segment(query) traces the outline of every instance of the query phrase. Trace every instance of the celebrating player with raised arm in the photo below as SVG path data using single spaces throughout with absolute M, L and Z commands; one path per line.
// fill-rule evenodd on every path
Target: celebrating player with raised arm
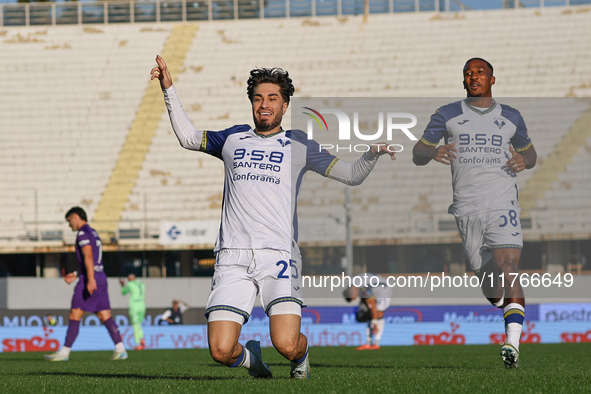
M 244 347 L 238 342 L 242 326 L 249 318 L 257 293 L 269 318 L 271 340 L 274 346 L 291 363 L 291 378 L 309 378 L 309 368 L 307 339 L 300 331 L 302 298 L 301 287 L 298 283 L 301 271 L 301 259 L 296 242 L 297 226 L 295 218 L 295 207 L 302 177 L 308 169 L 350 185 L 360 184 L 372 170 L 381 154 L 388 153 L 394 160 L 394 155 L 385 144 L 376 144 L 355 163 L 345 163 L 323 150 L 300 130 L 282 130 L 281 123 L 295 89 L 287 72 L 278 68 L 259 68 L 251 71 L 247 89 L 255 126 L 237 125 L 218 132 L 196 130 L 183 111 L 164 60 L 156 56 L 157 67 L 151 70 L 152 78 L 160 81 L 173 129 L 182 147 L 205 152 L 223 160 L 225 168 L 225 183 L 220 231 L 215 245 L 216 265 L 206 309 L 209 348 L 213 360 L 231 367 L 244 366 L 254 377 L 269 378 L 273 375 L 262 359 L 259 341 L 250 340 Z
M 515 281 L 523 242 L 521 226 L 519 219 L 520 210 L 516 183 L 517 173 L 535 166 L 537 155 L 528 135 L 524 120 L 517 110 L 492 100 L 492 86 L 495 82 L 492 65 L 484 59 L 474 57 L 466 62 L 463 71 L 467 99 L 443 106 L 433 114 L 421 140 L 414 147 L 413 160 L 416 165 L 425 165 L 433 159 L 446 165 L 451 165 L 453 192 L 453 202 L 448 211 L 454 215 L 471 268 L 483 283 L 482 289 L 484 294 L 493 305 L 503 309 L 507 339 L 500 350 L 506 368 L 517 368 L 519 359 L 519 343 L 524 320 L 525 306 L 524 294 L 519 281 Z M 445 138 L 445 144 L 437 146 L 441 138 Z
M 68 361 L 71 348 L 79 332 L 80 321 L 85 311 L 95 313 L 107 329 L 115 345 L 115 350 L 111 360 L 123 360 L 128 358 L 118 327 L 111 316 L 111 309 L 108 296 L 107 279 L 103 269 L 102 258 L 102 244 L 97 232 L 88 225 L 85 211 L 79 207 L 72 207 L 65 216 L 72 230 L 77 232 L 75 248 L 78 261 L 80 279 L 75 287 L 71 305 L 68 327 L 64 346 L 57 352 L 44 357 L 50 361 Z M 70 273 L 64 277 L 66 283 L 70 284 L 79 276 L 75 273 Z

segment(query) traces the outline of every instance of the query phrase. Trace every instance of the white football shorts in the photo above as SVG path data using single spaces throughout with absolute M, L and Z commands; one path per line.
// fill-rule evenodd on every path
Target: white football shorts
M 390 305 L 390 298 L 376 298 L 376 307 L 377 311 L 379 311 L 384 312 Z
M 301 284 L 301 256 L 296 246 L 293 253 L 270 249 L 221 249 L 216 256 L 215 271 L 212 280 L 211 290 L 208 300 L 205 313 L 207 319 L 212 312 L 224 311 L 220 316 L 228 316 L 227 311 L 240 315 L 247 323 L 254 305 L 256 297 L 259 294 L 264 311 L 269 315 L 270 309 L 277 305 L 276 310 L 287 304 L 297 303 L 298 308 L 282 308 L 289 312 L 270 313 L 272 314 L 298 313 L 301 317 L 301 307 L 303 303 Z M 224 317 L 220 320 L 229 320 Z
M 492 250 L 502 248 L 516 248 L 521 249 L 523 245 L 523 239 L 521 225 L 519 218 L 520 208 L 506 210 L 496 210 L 455 219 L 461 236 L 465 253 L 469 261 L 470 266 L 473 271 L 479 271 L 492 257 Z

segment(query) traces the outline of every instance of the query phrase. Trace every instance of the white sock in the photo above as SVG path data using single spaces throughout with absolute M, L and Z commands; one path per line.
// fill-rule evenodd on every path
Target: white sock
M 247 369 L 249 369 L 251 365 L 251 352 L 247 349 L 244 347 L 243 346 L 244 357 L 244 361 L 242 365 L 244 367 Z
M 308 355 L 309 346 L 307 344 L 306 350 L 304 355 L 301 359 L 293 361 L 290 361 L 291 364 L 297 366 L 298 366 L 302 365 L 305 361 L 307 359 Z
M 385 326 L 385 319 L 378 319 L 376 323 L 376 324 L 378 328 L 377 332 L 374 336 L 374 345 L 379 346 L 379 344 L 383 334 Z
M 504 301 L 504 297 L 500 297 L 502 298 L 497 302 L 492 304 L 495 306 L 495 307 L 503 309 Z
M 522 332 L 522 325 L 518 323 L 509 323 L 506 327 L 506 332 L 507 338 L 506 342 L 511 344 L 512 345 L 518 350 L 519 350 L 520 339 Z
M 118 354 L 119 353 L 125 352 L 125 348 L 122 342 L 120 342 L 115 345 L 115 350 Z
M 60 355 L 64 357 L 69 357 L 69 356 L 71 349 L 72 348 L 68 347 L 64 346 L 59 352 Z

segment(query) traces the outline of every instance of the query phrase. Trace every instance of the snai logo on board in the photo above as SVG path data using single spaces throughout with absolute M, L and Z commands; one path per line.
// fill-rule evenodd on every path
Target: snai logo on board
M 522 334 L 521 338 L 520 343 L 541 343 L 541 334 L 532 332 L 535 327 L 535 323 L 526 320 L 525 325 L 525 329 Z M 494 333 L 490 335 L 489 344 L 497 344 L 506 341 L 506 334 L 502 333 Z
M 2 341 L 2 352 L 19 352 L 42 351 L 57 351 L 59 347 L 59 340 L 49 338 L 49 336 L 53 331 L 53 330 L 43 326 L 43 337 L 39 336 L 35 336 L 31 338 L 7 338 Z
M 451 327 L 451 332 L 444 331 L 438 334 L 418 334 L 414 335 L 413 339 L 415 345 L 438 345 L 461 344 L 465 344 L 466 339 L 464 334 L 455 333 L 461 325 L 452 322 L 450 325 Z
M 561 333 L 560 337 L 562 342 L 570 343 L 574 343 L 591 342 L 591 330 L 588 331 L 583 333 L 583 332 L 578 333 L 576 332 L 565 332 Z

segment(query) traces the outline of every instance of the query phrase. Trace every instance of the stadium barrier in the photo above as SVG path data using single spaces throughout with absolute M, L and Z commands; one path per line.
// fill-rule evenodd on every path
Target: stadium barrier
M 393 302 L 402 307 L 411 305 L 420 306 L 439 305 L 447 307 L 451 305 L 484 305 L 484 301 L 481 290 L 469 275 L 448 277 L 445 287 L 438 287 L 431 291 L 429 283 L 431 279 L 438 279 L 434 283 L 440 280 L 441 272 L 438 277 L 425 275 L 407 275 L 387 276 L 388 286 L 392 286 Z M 0 279 L 0 321 L 5 310 L 17 313 L 21 311 L 65 311 L 70 308 L 73 286 L 67 286 L 61 278 L 39 278 L 11 277 Z M 191 309 L 205 308 L 211 286 L 211 278 L 203 277 L 178 277 L 176 278 L 141 278 L 146 285 L 146 305 L 148 309 L 163 311 L 169 308 L 173 299 L 179 299 L 187 302 Z M 572 276 L 572 287 L 566 287 L 566 274 L 560 276 L 562 283 L 550 281 L 548 275 L 544 278 L 540 274 L 522 275 L 528 280 L 521 283 L 527 296 L 528 305 L 544 304 L 549 302 L 560 303 L 585 303 L 590 302 L 588 290 L 591 286 L 591 275 Z M 327 287 L 303 287 L 305 303 L 309 306 L 304 311 L 323 307 L 350 307 L 342 297 L 342 288 L 336 286 L 332 292 L 329 283 Z M 108 282 L 110 304 L 113 310 L 127 310 L 129 303 L 128 298 L 122 295 L 117 279 L 111 277 Z M 332 316 L 330 322 L 344 322 L 341 318 L 335 320 Z M 409 286 L 399 287 L 405 280 Z M 393 286 L 394 282 L 391 278 L 395 279 L 399 286 Z M 549 276 L 556 280 L 558 274 Z M 322 323 L 327 321 L 321 320 L 315 322 Z M 202 321 L 193 321 L 195 325 Z M 260 306 L 257 299 L 255 306 Z M 333 277 L 340 279 L 343 275 Z M 426 310 L 425 314 L 432 313 Z M 315 278 L 328 278 L 316 276 Z
M 386 310 L 384 317 L 386 324 L 443 323 L 500 323 L 504 321 L 500 309 L 487 305 L 404 305 L 392 306 Z M 591 323 L 591 303 L 553 303 L 531 304 L 526 305 L 526 316 L 530 322 L 545 322 L 564 323 L 581 322 Z M 55 327 L 67 325 L 69 310 L 0 310 L 0 330 L 22 327 L 43 327 L 47 322 L 45 316 L 49 313 L 53 315 L 55 320 Z M 322 324 L 355 324 L 356 306 L 315 306 L 302 309 L 302 326 Z M 190 308 L 183 316 L 184 324 L 191 325 L 207 324 L 204 316 L 205 308 Z M 145 327 L 160 326 L 163 309 L 148 309 L 142 324 Z M 254 307 L 248 325 L 269 325 L 269 320 L 262 307 Z M 113 309 L 112 314 L 114 320 L 119 327 L 130 326 L 127 310 Z M 83 327 L 101 326 L 97 316 L 93 314 L 87 314 L 80 320 Z
M 329 0 L 325 1 L 311 0 L 192 0 L 173 1 L 135 2 L 91 2 L 61 3 L 56 2 L 46 3 L 0 4 L 0 26 L 31 26 L 54 25 L 176 22 L 206 21 L 236 19 L 256 19 L 302 17 L 359 15 L 365 13 L 365 4 L 363 0 Z M 453 12 L 473 9 L 458 0 L 368 0 L 368 13 L 435 12 Z M 505 8 L 523 8 L 564 6 L 590 4 L 591 0 L 525 0 L 519 1 L 509 0 L 502 3 Z M 498 7 L 498 4 L 482 5 L 484 9 Z
M 422 345 L 449 345 L 498 344 L 505 339 L 503 323 L 452 323 L 391 324 L 387 324 L 381 342 L 381 346 Z M 28 328 L 4 328 L 0 330 L 1 352 L 27 352 L 31 351 L 50 352 L 58 350 L 63 344 L 67 327 L 32 327 Z M 207 348 L 207 325 L 152 327 L 144 328 L 147 349 L 190 349 Z M 521 343 L 540 343 L 591 342 L 591 332 L 588 322 L 580 323 L 530 322 L 526 321 Z M 307 336 L 310 346 L 359 346 L 365 342 L 367 324 L 319 324 L 303 326 L 301 331 Z M 86 327 L 80 331 L 72 351 L 113 350 L 113 344 L 106 330 L 102 327 Z M 242 344 L 251 339 L 260 341 L 262 347 L 272 347 L 268 326 L 248 324 L 244 326 L 239 340 Z M 120 328 L 125 347 L 131 349 L 136 345 L 131 326 Z
M 486 305 L 451 305 L 447 306 L 419 306 L 391 307 L 385 312 L 386 328 L 381 344 L 385 346 L 413 345 L 476 344 L 496 344 L 504 340 L 502 312 L 497 308 Z M 536 305 L 528 305 L 526 311 L 527 318 L 522 339 L 523 343 L 591 342 L 591 303 L 548 303 Z M 324 307 L 303 308 L 302 319 L 302 331 L 308 338 L 312 346 L 358 346 L 365 342 L 365 324 L 355 323 L 355 307 Z M 5 316 L 0 332 L 1 352 L 54 351 L 61 347 L 67 328 L 61 320 L 56 326 L 41 326 L 42 317 L 32 315 L 27 319 L 23 316 L 17 316 L 10 319 Z M 143 322 L 147 349 L 186 349 L 207 347 L 207 328 L 206 324 L 166 326 L 152 325 L 151 316 Z M 110 350 L 113 345 L 105 329 L 101 327 L 96 316 L 90 315 L 86 320 L 73 349 L 78 351 L 91 350 Z M 240 341 L 244 342 L 253 339 L 259 340 L 264 347 L 272 346 L 269 335 L 268 320 L 261 307 L 254 309 L 249 321 L 243 328 Z M 127 317 L 115 314 L 126 348 L 135 347 L 132 329 L 126 322 Z

